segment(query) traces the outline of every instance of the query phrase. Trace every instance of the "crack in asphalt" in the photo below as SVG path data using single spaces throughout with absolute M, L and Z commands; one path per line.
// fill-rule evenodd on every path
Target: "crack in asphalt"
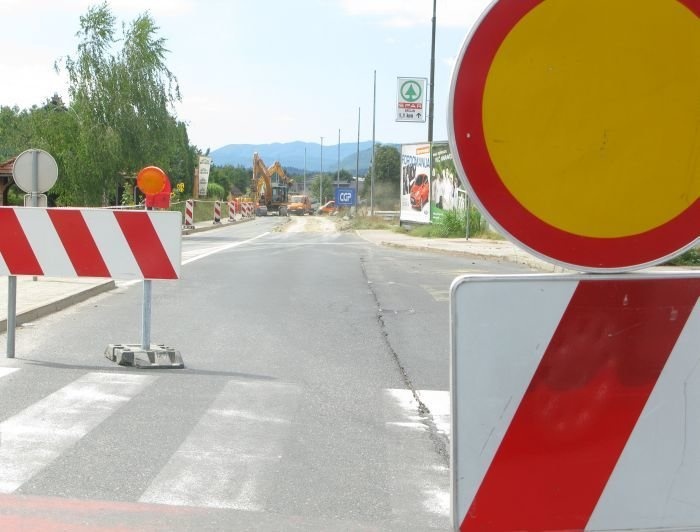
M 421 399 L 406 370 L 402 364 L 398 353 L 391 344 L 386 324 L 384 320 L 384 310 L 381 305 L 377 294 L 373 287 L 373 283 L 369 278 L 365 265 L 365 261 L 364 257 L 360 257 L 360 262 L 363 275 L 371 293 L 375 301 L 377 312 L 377 320 L 386 346 L 396 366 L 407 389 L 410 390 L 418 406 L 418 413 L 427 430 L 430 439 L 433 444 L 438 455 L 445 461 L 445 465 L 449 466 L 449 445 L 446 437 L 439 432 L 431 412 L 427 406 Z

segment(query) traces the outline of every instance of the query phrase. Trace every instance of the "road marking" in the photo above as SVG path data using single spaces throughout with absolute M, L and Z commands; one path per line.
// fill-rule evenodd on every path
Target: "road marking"
M 195 250 L 186 253 L 199 253 L 196 255 L 181 262 L 182 266 L 207 257 L 217 253 L 243 245 L 252 242 L 271 233 L 266 232 L 247 240 L 226 244 L 201 250 Z
M 230 381 L 215 400 L 183 443 L 140 498 L 140 502 L 260 511 L 265 510 L 265 498 L 259 488 L 275 481 L 275 468 L 282 457 L 283 441 L 290 428 L 301 390 L 292 384 Z
M 0 378 L 10 374 L 18 370 L 20 368 L 0 368 Z
M 427 293 L 431 295 L 434 300 L 439 302 L 442 301 L 449 301 L 450 292 L 449 288 L 444 289 L 440 289 L 434 288 L 430 286 L 424 285 L 420 285 Z
M 414 526 L 425 521 L 427 512 L 429 522 L 426 527 L 448 527 L 450 514 L 449 465 L 435 462 L 435 447 L 430 438 L 426 421 L 418 412 L 418 404 L 410 390 L 402 389 L 384 389 L 383 405 L 387 435 L 387 445 L 388 477 L 391 483 L 391 505 L 394 516 Z M 439 430 L 444 431 L 443 413 L 447 411 L 447 420 L 449 420 L 449 391 L 418 391 L 421 401 L 428 400 L 437 413 L 440 421 Z M 438 425 L 437 419 L 432 420 Z M 405 467 L 410 463 L 411 467 Z
M 0 493 L 11 493 L 49 464 L 157 378 L 153 376 L 112 373 L 88 373 L 1 423 L 0 428 Z

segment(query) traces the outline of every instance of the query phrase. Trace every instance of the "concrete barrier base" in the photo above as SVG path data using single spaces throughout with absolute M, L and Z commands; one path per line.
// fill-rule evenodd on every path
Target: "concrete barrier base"
M 122 366 L 131 366 L 141 368 L 184 368 L 184 363 L 179 351 L 164 345 L 157 345 L 151 344 L 149 349 L 143 349 L 140 344 L 109 344 L 105 351 L 105 357 Z

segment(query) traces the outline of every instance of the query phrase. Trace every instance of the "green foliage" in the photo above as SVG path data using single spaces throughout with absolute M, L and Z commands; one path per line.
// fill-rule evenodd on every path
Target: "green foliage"
M 312 198 L 320 203 L 321 205 L 329 201 L 334 199 L 334 194 L 333 181 L 329 175 L 324 173 L 324 174 L 315 176 L 312 180 L 309 186 L 309 192 Z M 323 197 L 321 197 L 321 192 L 322 190 Z
M 220 166 L 213 165 L 210 170 L 209 183 L 213 182 L 222 186 L 227 193 L 230 193 L 234 186 L 240 190 L 244 194 L 251 189 L 252 172 L 246 169 L 242 166 L 234 166 L 230 165 Z
M 362 199 L 368 201 L 371 199 L 376 209 L 383 210 L 395 210 L 398 208 L 400 189 L 400 153 L 398 149 L 392 146 L 378 144 L 375 150 L 375 156 L 376 162 L 373 162 L 375 175 L 375 184 L 372 188 L 372 169 L 371 166 L 365 178 L 364 185 L 360 193 Z
M 165 64 L 165 40 L 157 36 L 157 26 L 148 13 L 139 16 L 118 35 L 115 29 L 116 21 L 107 3 L 89 8 L 80 19 L 79 41 L 76 57 L 67 56 L 57 63 L 56 69 L 64 68 L 68 75 L 71 104 L 67 107 L 56 96 L 40 108 L 31 108 L 29 124 L 30 137 L 25 145 L 14 138 L 10 141 L 0 140 L 0 150 L 34 147 L 48 150 L 58 161 L 60 179 L 52 191 L 57 205 L 104 205 L 118 202 L 125 176 L 134 176 L 141 168 L 151 165 L 160 166 L 174 180 L 190 181 L 189 176 L 193 175 L 196 150 L 190 148 L 185 125 L 174 118 L 173 104 L 180 98 L 176 80 Z
M 221 184 L 216 183 L 210 181 L 207 186 L 207 198 L 210 199 L 224 200 L 228 198 L 228 193 Z
M 700 266 L 700 248 L 691 248 L 689 250 L 669 261 L 666 264 L 673 266 Z
M 454 238 L 466 236 L 466 212 L 463 210 L 446 210 L 438 221 L 432 224 L 428 224 L 415 227 L 409 232 L 413 235 L 429 238 Z M 476 208 L 472 207 L 470 211 L 470 218 L 469 237 L 477 237 L 492 236 L 488 229 L 488 222 Z

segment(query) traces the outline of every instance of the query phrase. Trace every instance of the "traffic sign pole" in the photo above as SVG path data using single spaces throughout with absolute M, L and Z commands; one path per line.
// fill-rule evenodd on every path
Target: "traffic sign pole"
M 56 182 L 58 175 L 58 168 L 55 160 L 47 151 L 35 149 L 29 149 L 17 156 L 13 165 L 13 180 L 20 189 L 29 194 L 31 207 L 39 207 L 39 193 L 48 191 Z M 15 358 L 16 313 L 17 283 L 16 276 L 8 275 L 8 307 L 6 353 L 7 358 Z M 32 280 L 38 280 L 35 275 Z

